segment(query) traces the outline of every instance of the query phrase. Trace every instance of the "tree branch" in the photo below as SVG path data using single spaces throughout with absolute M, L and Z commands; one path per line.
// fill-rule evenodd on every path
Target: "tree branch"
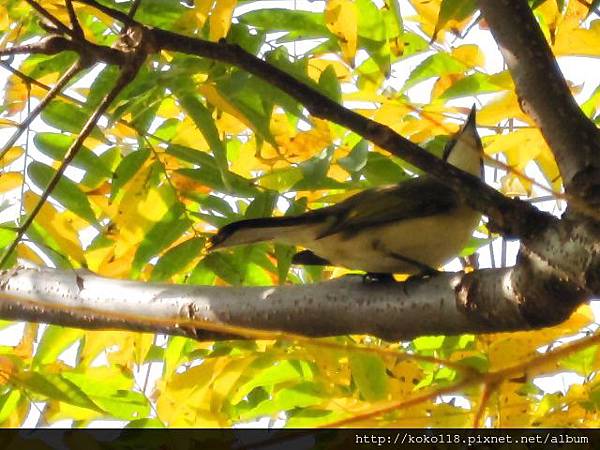
M 483 212 L 493 222 L 494 228 L 511 237 L 523 237 L 534 234 L 555 220 L 553 217 L 522 201 L 508 198 L 484 183 L 478 178 L 466 173 L 423 150 L 417 145 L 389 128 L 340 105 L 287 73 L 247 52 L 237 45 L 228 44 L 224 39 L 217 43 L 185 36 L 161 29 L 147 27 L 129 18 L 126 14 L 103 5 L 94 0 L 75 0 L 94 7 L 106 14 L 128 25 L 134 24 L 146 30 L 158 50 L 170 50 L 212 59 L 230 64 L 246 71 L 264 80 L 283 91 L 303 104 L 314 116 L 326 119 L 344 126 L 369 140 L 375 144 L 439 179 L 463 196 L 465 201 L 475 208 Z
M 526 248 L 515 268 L 489 269 L 468 273 L 443 273 L 429 278 L 401 283 L 364 283 L 361 276 L 351 276 L 313 285 L 295 285 L 272 287 L 226 287 L 172 285 L 109 279 L 97 276 L 87 271 L 62 271 L 50 269 L 18 269 L 1 272 L 0 281 L 0 317 L 84 328 L 111 328 L 181 335 L 199 339 L 210 339 L 237 336 L 252 338 L 274 338 L 273 334 L 252 331 L 248 328 L 316 337 L 349 334 L 369 334 L 389 340 L 406 340 L 421 335 L 495 332 L 539 328 L 558 323 L 566 319 L 574 309 L 592 295 L 600 293 L 600 253 L 597 248 L 600 226 L 562 222 Z
M 33 121 L 52 99 L 54 99 L 77 73 L 82 69 L 81 60 L 78 60 L 69 68 L 57 82 L 55 86 L 50 89 L 44 97 L 29 114 L 24 121 L 19 124 L 14 134 L 8 139 L 0 152 L 0 158 L 1 160 L 4 156 L 16 142 L 21 135 L 30 125 Z
M 97 122 L 113 101 L 128 83 L 134 78 L 137 73 L 138 67 L 124 67 L 120 76 L 112 90 L 106 95 L 97 108 L 84 125 L 81 131 L 66 153 L 62 162 L 35 206 L 22 225 L 21 224 L 14 239 L 5 251 L 0 262 L 0 268 L 4 265 L 16 247 L 21 238 L 25 235 L 28 229 L 33 222 L 42 207 L 57 185 L 65 170 L 78 153 L 87 138 L 93 130 Z
M 551 50 L 526 0 L 479 0 L 479 6 L 502 53 L 514 80 L 523 110 L 535 121 L 556 158 L 567 193 L 578 196 L 593 206 L 600 206 L 600 133 L 593 122 L 585 116 L 575 101 L 553 55 Z
M 50 22 L 58 30 L 65 34 L 74 38 L 78 38 L 75 32 L 63 24 L 60 20 L 50 13 L 44 8 L 34 0 L 25 0 L 29 5 Z
M 72 0 L 65 0 L 65 4 L 68 12 L 70 21 L 71 23 L 71 27 L 75 35 L 82 39 L 84 38 L 84 33 L 82 29 L 78 19 L 75 11 L 73 7 Z

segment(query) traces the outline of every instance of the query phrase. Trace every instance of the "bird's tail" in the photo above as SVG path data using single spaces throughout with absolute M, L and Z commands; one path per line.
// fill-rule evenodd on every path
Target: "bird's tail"
M 278 217 L 251 219 L 243 220 L 231 223 L 223 227 L 211 238 L 210 243 L 209 251 L 217 250 L 229 247 L 260 242 L 271 241 L 298 243 L 302 242 L 304 238 L 309 239 L 314 236 L 314 225 L 316 222 L 316 218 L 304 216 L 297 217 Z

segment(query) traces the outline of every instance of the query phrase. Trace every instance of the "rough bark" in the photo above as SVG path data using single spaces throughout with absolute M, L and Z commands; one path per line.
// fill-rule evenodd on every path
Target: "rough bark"
M 558 323 L 566 319 L 576 307 L 600 291 L 600 225 L 592 223 L 573 223 L 564 221 L 535 240 L 523 244 L 518 263 L 512 268 L 479 270 L 471 273 L 444 273 L 428 278 L 400 283 L 366 283 L 357 275 L 318 284 L 271 287 L 226 287 L 169 285 L 106 279 L 85 271 L 61 271 L 49 269 L 18 269 L 3 272 L 0 278 L 0 317 L 86 328 L 109 328 L 156 332 L 207 339 L 237 336 L 257 338 L 265 335 L 250 329 L 267 330 L 317 337 L 347 334 L 369 334 L 389 340 L 402 340 L 421 335 L 497 332 L 538 328 Z
M 600 133 L 594 123 L 585 116 L 575 101 L 552 53 L 551 49 L 538 25 L 531 9 L 526 0 L 480 0 L 479 5 L 514 80 L 523 110 L 535 121 L 555 156 L 567 193 L 576 195 L 592 206 L 600 207 Z
M 183 335 L 200 339 L 238 335 L 245 337 L 262 337 L 261 332 L 240 327 L 316 336 L 365 333 L 395 340 L 430 334 L 482 333 L 537 328 L 557 323 L 567 318 L 574 308 L 600 292 L 600 226 L 597 219 L 582 216 L 558 220 L 541 213 L 530 205 L 509 199 L 472 177 L 428 154 L 391 130 L 338 105 L 287 74 L 235 46 L 225 42 L 213 43 L 143 26 L 125 14 L 116 12 L 91 0 L 77 0 L 93 6 L 140 31 L 144 52 L 151 53 L 163 49 L 179 51 L 233 64 L 258 76 L 302 102 L 313 114 L 344 125 L 435 176 L 459 192 L 476 207 L 490 216 L 504 232 L 522 237 L 517 264 L 512 268 L 479 270 L 472 273 L 446 273 L 422 280 L 392 284 L 364 284 L 360 277 L 349 277 L 315 285 L 254 288 L 181 286 L 104 279 L 88 272 L 23 269 L 3 272 L 0 282 L 0 317 L 88 328 L 115 328 Z M 598 185 L 598 133 L 583 116 L 574 102 L 525 0 L 480 0 L 480 6 L 505 54 L 523 105 L 538 122 L 557 159 L 569 193 L 577 195 L 594 207 Z M 128 58 L 121 51 L 117 59 Z M 99 55 L 104 49 L 94 48 Z

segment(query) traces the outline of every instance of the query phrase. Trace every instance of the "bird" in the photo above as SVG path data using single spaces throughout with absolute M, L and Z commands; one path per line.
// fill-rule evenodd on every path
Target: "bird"
M 465 203 L 456 192 L 430 175 L 425 174 L 390 186 L 367 189 L 333 205 L 292 216 L 247 219 L 230 223 L 221 228 L 210 239 L 209 252 L 241 245 L 270 241 L 305 248 L 291 258 L 294 264 L 339 266 L 354 270 L 361 270 L 376 279 L 387 279 L 394 274 L 405 274 L 411 276 L 426 276 L 437 272 L 439 267 L 458 255 L 467 244 L 482 215 Z M 483 146 L 476 127 L 476 110 L 474 105 L 466 122 L 447 144 L 442 157 L 446 162 L 479 178 L 483 178 Z

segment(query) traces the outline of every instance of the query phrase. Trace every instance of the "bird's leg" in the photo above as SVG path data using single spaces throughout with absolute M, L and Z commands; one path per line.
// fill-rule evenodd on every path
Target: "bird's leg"
M 416 274 L 408 278 L 414 277 L 423 278 L 428 276 L 432 276 L 440 272 L 438 270 L 418 261 L 404 256 L 394 252 L 387 252 L 388 255 L 394 258 L 416 267 L 420 271 Z

